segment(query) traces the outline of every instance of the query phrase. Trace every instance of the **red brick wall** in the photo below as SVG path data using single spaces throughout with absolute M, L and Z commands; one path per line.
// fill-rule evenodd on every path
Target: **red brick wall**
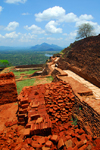
M 3 104 L 7 103 L 16 102 L 17 100 L 17 91 L 16 87 L 15 78 L 14 74 L 11 72 L 10 73 L 6 73 L 0 74 L 0 105 Z

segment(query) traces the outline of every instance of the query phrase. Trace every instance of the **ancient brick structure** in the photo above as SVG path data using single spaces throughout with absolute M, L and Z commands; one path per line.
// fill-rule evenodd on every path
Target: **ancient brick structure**
M 26 128 L 25 133 L 27 133 L 27 135 L 40 134 L 50 134 L 51 130 L 51 121 L 52 120 L 55 118 L 56 121 L 68 122 L 71 118 L 71 110 L 73 106 L 74 102 L 74 95 L 72 94 L 72 90 L 69 84 L 67 84 L 63 82 L 59 82 L 57 83 L 53 83 L 49 84 L 41 85 L 30 87 L 24 87 L 18 98 L 19 99 L 18 118 L 18 124 L 22 125 L 26 125 Z M 51 119 L 50 121 L 49 116 L 52 116 L 50 117 Z
M 0 132 L 0 149 L 10 149 L 14 150 L 21 149 L 21 150 L 28 149 L 32 150 L 33 149 L 48 150 L 46 149 L 55 150 L 61 149 L 64 150 L 91 150 L 96 142 L 97 147 L 93 149 L 96 149 L 100 147 L 100 139 L 95 136 L 91 135 L 91 131 L 86 133 L 84 129 L 80 128 L 79 126 L 75 124 L 76 122 L 71 121 L 72 116 L 73 112 L 72 110 L 76 104 L 77 103 L 76 98 L 72 90 L 71 86 L 63 81 L 59 81 L 61 82 L 55 82 L 48 84 L 33 86 L 28 87 L 24 87 L 18 98 L 19 99 L 18 106 L 18 121 L 19 127 L 14 121 L 14 126 L 12 123 L 11 125 L 11 129 L 7 124 L 6 127 L 8 132 Z M 20 126 L 23 125 L 25 126 Z
M 10 73 L 6 73 L 0 74 L 0 104 L 12 103 L 13 102 L 17 101 L 17 92 L 15 80 L 14 74 L 11 72 Z
M 46 112 L 46 110 L 44 98 L 44 94 L 46 90 L 45 87 L 45 85 L 40 85 L 38 86 L 28 87 L 24 87 L 22 91 L 19 96 L 19 100 L 18 117 L 18 124 L 22 125 L 26 125 L 26 128 L 24 134 L 27 135 L 39 134 L 42 135 L 49 135 L 51 132 L 51 119 L 50 121 L 49 116 Z

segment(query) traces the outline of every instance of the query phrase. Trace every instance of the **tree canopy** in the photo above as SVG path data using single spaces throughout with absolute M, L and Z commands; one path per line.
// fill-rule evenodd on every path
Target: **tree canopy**
M 85 24 L 80 24 L 82 25 L 78 26 L 77 36 L 76 39 L 85 38 L 95 35 L 94 31 L 94 27 L 88 23 L 83 23 Z
M 5 67 L 7 67 L 9 65 L 9 61 L 7 60 L 0 60 L 1 67 L 3 65 Z

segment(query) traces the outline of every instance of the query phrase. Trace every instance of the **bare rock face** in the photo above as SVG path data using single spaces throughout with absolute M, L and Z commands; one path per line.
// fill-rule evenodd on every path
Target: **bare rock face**
M 85 79 L 88 75 L 88 78 L 91 78 L 91 81 L 94 80 L 94 82 L 100 82 L 100 35 L 97 36 L 90 37 L 80 40 L 81 41 L 77 41 L 72 44 L 71 45 L 69 49 L 69 47 L 63 50 L 64 54 L 62 59 L 61 57 L 58 62 L 58 66 L 63 69 L 65 70 L 66 69 L 72 69 L 72 71 L 77 71 L 77 73 L 79 72 L 79 75 L 83 75 Z M 72 67 L 77 67 L 77 69 L 76 69 Z M 78 69 L 79 67 L 79 70 Z
M 14 74 L 11 72 L 10 73 L 6 73 L 0 74 L 0 104 L 4 104 L 14 102 L 18 101 L 17 100 L 17 91 L 16 87 L 15 78 Z

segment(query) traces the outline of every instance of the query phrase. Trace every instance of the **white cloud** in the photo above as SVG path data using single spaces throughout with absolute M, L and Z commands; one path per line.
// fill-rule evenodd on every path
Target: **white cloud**
M 7 33 L 5 34 L 5 38 L 17 38 L 20 33 L 16 34 L 16 32 L 10 32 L 12 33 Z
M 45 31 L 41 29 L 41 28 L 33 24 L 32 26 L 28 27 L 28 25 L 27 25 L 23 27 L 27 30 L 31 30 L 32 32 L 32 33 L 36 34 L 40 34 L 45 33 Z
M 62 28 L 57 28 L 55 27 L 59 24 L 58 23 L 54 21 L 51 21 L 47 23 L 45 27 L 45 28 L 48 33 L 62 33 Z
M 24 3 L 28 0 L 5 0 L 6 3 L 14 4 L 19 3 Z
M 69 13 L 65 15 L 64 15 L 60 18 L 59 18 L 58 22 L 76 22 L 78 18 L 75 14 L 71 12 L 72 13 Z
M 40 21 L 54 19 L 59 19 L 59 17 L 63 17 L 61 16 L 65 15 L 65 11 L 62 7 L 56 6 L 55 7 L 49 8 L 45 10 L 41 13 L 41 12 L 37 14 L 35 14 L 36 20 L 36 21 Z
M 19 41 L 24 43 L 25 42 L 30 42 L 35 39 L 36 39 L 37 36 L 33 34 L 27 33 L 29 34 L 24 33 L 26 34 L 21 34 L 21 36 L 19 40 Z
M 30 15 L 28 12 L 26 13 L 22 13 L 22 15 Z
M 57 40 L 62 40 L 64 38 L 57 38 Z
M 91 15 L 83 14 L 85 15 L 81 15 L 79 18 L 79 20 L 89 20 L 93 19 L 93 16 Z
M 64 38 L 59 38 L 47 37 L 47 40 L 54 40 L 52 41 L 57 40 L 58 40 L 58 41 L 63 39 Z
M 12 31 L 16 29 L 17 26 L 18 28 L 19 24 L 19 23 L 15 21 L 14 22 L 10 22 L 6 28 L 5 29 L 5 30 L 10 31 Z
M 94 27 L 94 33 L 96 34 L 100 34 L 100 25 L 96 22 L 89 21 L 85 20 L 80 20 L 76 22 L 76 27 L 80 26 L 81 24 L 88 23 Z
M 47 37 L 47 40 L 56 40 L 56 38 L 51 37 Z
M 77 30 L 76 30 L 72 32 L 71 31 L 68 35 L 67 33 L 67 38 L 64 40 L 68 40 L 66 41 L 71 40 L 75 38 L 77 34 Z
M 77 35 L 77 31 L 75 30 L 74 32 L 70 32 L 69 36 L 73 38 L 74 37 Z
M 66 13 L 65 9 L 61 8 L 63 7 L 55 6 L 55 7 L 49 8 L 43 11 L 42 13 L 40 12 L 37 14 L 35 14 L 36 20 L 37 21 L 41 21 L 39 22 L 43 21 L 47 21 L 52 19 L 56 19 L 56 22 L 60 22 L 58 23 L 63 22 L 76 22 L 77 25 L 77 22 L 81 22 L 93 19 L 93 16 L 92 15 L 84 14 L 80 15 L 79 17 L 75 14 L 72 12 L 71 12 L 67 14 Z
M 0 38 L 4 38 L 5 37 L 0 34 Z
M 0 12 L 4 9 L 2 8 L 4 7 L 0 6 Z

